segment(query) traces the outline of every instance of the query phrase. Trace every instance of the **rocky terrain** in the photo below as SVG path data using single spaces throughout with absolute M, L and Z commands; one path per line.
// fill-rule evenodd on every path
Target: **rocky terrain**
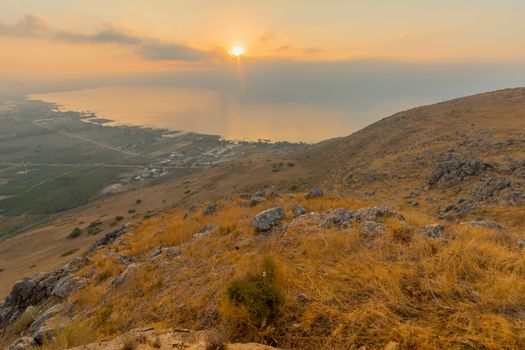
M 330 140 L 300 151 L 278 154 L 279 159 L 257 158 L 242 163 L 222 165 L 192 181 L 192 192 L 171 209 L 105 232 L 80 250 L 77 257 L 58 269 L 26 277 L 15 284 L 0 308 L 0 324 L 3 330 L 1 344 L 10 349 L 42 348 L 129 349 L 173 348 L 217 349 L 262 349 L 266 347 L 312 349 L 479 349 L 524 348 L 525 234 L 523 230 L 525 191 L 525 89 L 512 89 L 468 97 L 399 113 L 345 138 Z M 162 184 L 155 191 L 171 193 L 177 184 Z

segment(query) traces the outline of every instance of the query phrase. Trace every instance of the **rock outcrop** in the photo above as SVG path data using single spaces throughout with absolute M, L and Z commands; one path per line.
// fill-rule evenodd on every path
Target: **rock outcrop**
M 427 181 L 430 186 L 444 187 L 459 183 L 471 177 L 478 176 L 486 172 L 491 166 L 487 163 L 479 159 L 460 158 L 462 159 L 451 160 L 447 160 L 438 164 L 436 167 L 428 177 Z

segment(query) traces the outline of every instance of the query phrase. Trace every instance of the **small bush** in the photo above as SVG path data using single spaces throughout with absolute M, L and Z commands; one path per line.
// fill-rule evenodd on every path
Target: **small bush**
M 266 258 L 264 262 L 264 271 L 259 276 L 249 276 L 245 279 L 234 280 L 227 289 L 227 299 L 236 307 L 244 309 L 249 315 L 253 324 L 259 327 L 272 322 L 278 314 L 281 306 L 284 302 L 284 296 L 280 289 L 275 284 L 276 267 L 271 259 Z
M 99 283 L 100 283 L 106 280 L 110 277 L 112 276 L 112 271 L 108 269 L 103 271 L 96 275 L 95 280 Z
M 137 205 L 142 203 L 142 200 L 140 199 L 136 199 L 135 203 L 137 204 Z
M 122 216 L 116 216 L 115 219 L 118 223 L 119 222 L 123 220 L 125 218 Z
M 61 257 L 65 257 L 73 254 L 79 250 L 79 248 L 74 248 L 76 249 L 72 249 L 65 252 L 61 254 Z
M 136 212 L 136 210 L 134 209 L 129 209 L 128 212 L 130 214 L 132 214 Z
M 0 268 L 0 272 L 2 272 L 6 270 L 4 268 Z
M 97 220 L 92 222 L 88 225 L 88 229 L 96 227 L 101 225 L 101 221 Z
M 69 239 L 74 239 L 78 237 L 82 234 L 82 230 L 80 228 L 76 227 L 71 232 L 67 237 Z

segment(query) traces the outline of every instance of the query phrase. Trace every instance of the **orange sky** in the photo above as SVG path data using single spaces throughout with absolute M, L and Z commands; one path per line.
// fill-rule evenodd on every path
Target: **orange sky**
M 523 39 L 525 35 L 525 2 L 516 0 L 509 1 L 467 0 L 460 2 L 447 0 L 422 2 L 410 0 L 392 1 L 373 0 L 360 3 L 349 1 L 236 1 L 232 0 L 156 1 L 115 0 L 109 2 L 50 0 L 32 0 L 20 1 L 0 0 L 0 74 L 11 76 L 29 76 L 115 74 L 154 72 L 206 65 L 212 62 L 224 59 L 221 52 L 236 44 L 245 45 L 246 55 L 252 58 L 308 60 L 343 60 L 381 58 L 397 61 L 424 62 L 523 62 L 525 58 Z M 181 45 L 207 53 L 196 59 L 179 59 L 177 49 L 172 45 Z M 122 37 L 100 38 L 95 36 L 108 29 L 136 39 L 122 41 Z M 156 47 L 147 49 L 143 46 L 152 44 Z

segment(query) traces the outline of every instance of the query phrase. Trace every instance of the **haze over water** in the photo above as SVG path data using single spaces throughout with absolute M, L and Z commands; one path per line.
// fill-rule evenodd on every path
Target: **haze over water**
M 228 139 L 241 140 L 252 140 L 265 139 L 274 141 L 313 142 L 346 134 L 352 131 L 352 121 L 345 117 L 345 111 L 323 107 L 318 107 L 293 103 L 285 103 L 241 102 L 234 94 L 217 92 L 208 90 L 135 86 L 106 87 L 63 92 L 31 95 L 31 98 L 57 103 L 65 110 L 95 112 L 98 117 L 110 119 L 117 124 L 135 125 L 220 135 Z

